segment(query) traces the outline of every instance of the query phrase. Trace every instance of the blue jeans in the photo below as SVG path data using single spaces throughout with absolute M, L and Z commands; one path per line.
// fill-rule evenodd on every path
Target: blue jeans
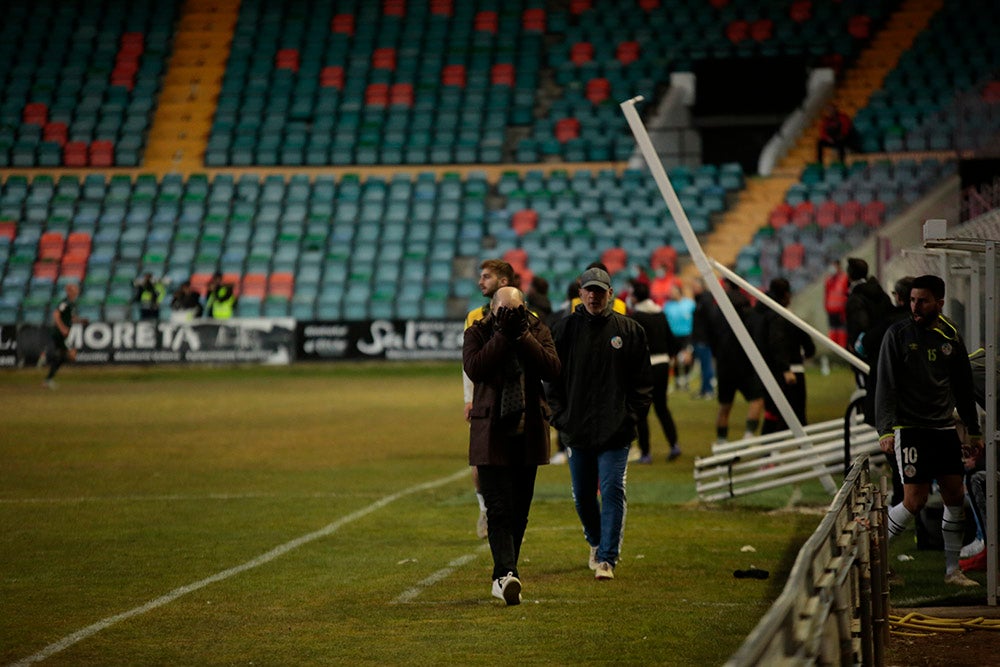
M 599 451 L 570 447 L 569 463 L 575 507 L 582 524 L 585 538 L 591 547 L 598 547 L 597 561 L 616 565 L 620 553 L 627 505 L 625 489 L 629 447 Z M 597 498 L 599 484 L 601 500 Z
M 704 343 L 694 343 L 693 348 L 694 355 L 698 362 L 700 367 L 701 379 L 701 387 L 700 392 L 701 396 L 711 396 L 713 392 L 712 385 L 712 381 L 714 377 L 713 360 L 710 346 Z

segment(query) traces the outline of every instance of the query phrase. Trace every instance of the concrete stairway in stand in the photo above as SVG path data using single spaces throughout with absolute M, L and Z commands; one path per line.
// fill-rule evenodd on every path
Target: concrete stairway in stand
M 174 171 L 187 174 L 203 170 L 206 146 L 238 16 L 240 0 L 187 0 L 184 5 L 175 39 L 173 53 L 166 72 L 157 110 L 151 128 L 143 168 L 159 172 Z

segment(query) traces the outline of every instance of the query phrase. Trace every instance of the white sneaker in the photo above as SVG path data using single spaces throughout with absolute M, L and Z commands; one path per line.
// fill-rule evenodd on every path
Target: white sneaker
M 969 558 L 978 554 L 985 548 L 985 542 L 981 539 L 977 539 L 961 548 L 960 559 L 964 559 Z
M 564 451 L 558 451 L 550 457 L 549 463 L 555 465 L 560 465 L 564 464 L 568 461 L 568 457 Z
M 54 390 L 58 388 L 57 384 L 54 380 L 50 379 L 45 379 L 42 383 L 42 387 L 50 390 Z
M 483 539 L 488 538 L 488 523 L 486 511 L 481 511 L 478 518 L 476 526 L 476 534 L 478 538 Z
M 963 573 L 961 569 L 957 569 L 945 575 L 944 582 L 947 584 L 965 587 L 977 587 L 981 585 L 979 583 L 969 578 Z
M 590 551 L 588 565 L 590 570 L 597 570 L 599 563 L 597 557 L 598 547 L 594 546 L 590 547 Z
M 613 567 L 607 562 L 602 562 L 597 565 L 595 572 L 595 579 L 600 580 L 609 580 L 614 579 Z
M 497 598 L 505 601 L 508 606 L 512 606 L 520 604 L 521 600 L 521 581 L 511 573 L 493 581 L 492 588 L 492 595 Z

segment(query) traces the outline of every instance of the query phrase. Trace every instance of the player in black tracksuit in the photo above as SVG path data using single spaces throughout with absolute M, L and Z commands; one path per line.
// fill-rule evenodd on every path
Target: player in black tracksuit
M 932 480 L 937 480 L 944 506 L 942 524 L 946 566 L 945 582 L 962 586 L 978 586 L 960 571 L 958 561 L 964 533 L 964 496 L 962 451 L 953 416 L 956 408 L 969 429 L 971 449 L 981 447 L 982 441 L 974 400 L 971 368 L 966 347 L 955 325 L 941 314 L 944 301 L 944 283 L 939 277 L 927 275 L 914 279 L 910 293 L 911 318 L 899 321 L 887 330 L 880 349 L 876 393 L 876 421 L 882 451 L 895 453 L 904 484 L 904 501 L 889 510 L 889 537 L 899 535 L 926 504 Z

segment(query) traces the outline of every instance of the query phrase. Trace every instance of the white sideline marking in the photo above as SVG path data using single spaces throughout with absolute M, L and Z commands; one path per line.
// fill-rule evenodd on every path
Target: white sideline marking
M 110 503 L 123 502 L 144 502 L 226 500 L 238 500 L 271 498 L 294 499 L 317 499 L 343 497 L 357 497 L 363 494 L 355 494 L 331 492 L 300 494 L 287 494 L 247 492 L 249 493 L 211 493 L 200 495 L 171 494 L 161 495 L 92 496 L 60 497 L 0 498 L 0 505 L 29 504 L 73 504 L 106 502 Z
M 476 558 L 480 552 L 489 549 L 488 543 L 480 546 L 474 553 L 464 555 L 457 558 L 448 563 L 446 567 L 433 573 L 424 579 L 417 583 L 417 585 L 405 591 L 396 598 L 389 603 L 391 604 L 401 604 L 410 602 L 418 596 L 425 589 L 443 580 L 458 568 L 470 562 Z
M 468 476 L 468 467 L 446 477 L 414 486 L 384 497 L 365 507 L 341 518 L 318 530 L 287 542 L 253 559 L 190 584 L 177 588 L 164 595 L 132 609 L 106 618 L 75 632 L 44 648 L 40 651 L 17 662 L 12 663 L 11 667 L 21 667 L 42 661 L 97 633 L 125 620 L 135 617 L 167 604 L 187 594 L 263 565 L 295 549 L 318 539 L 331 535 L 345 525 L 362 518 L 405 496 L 443 486 Z

